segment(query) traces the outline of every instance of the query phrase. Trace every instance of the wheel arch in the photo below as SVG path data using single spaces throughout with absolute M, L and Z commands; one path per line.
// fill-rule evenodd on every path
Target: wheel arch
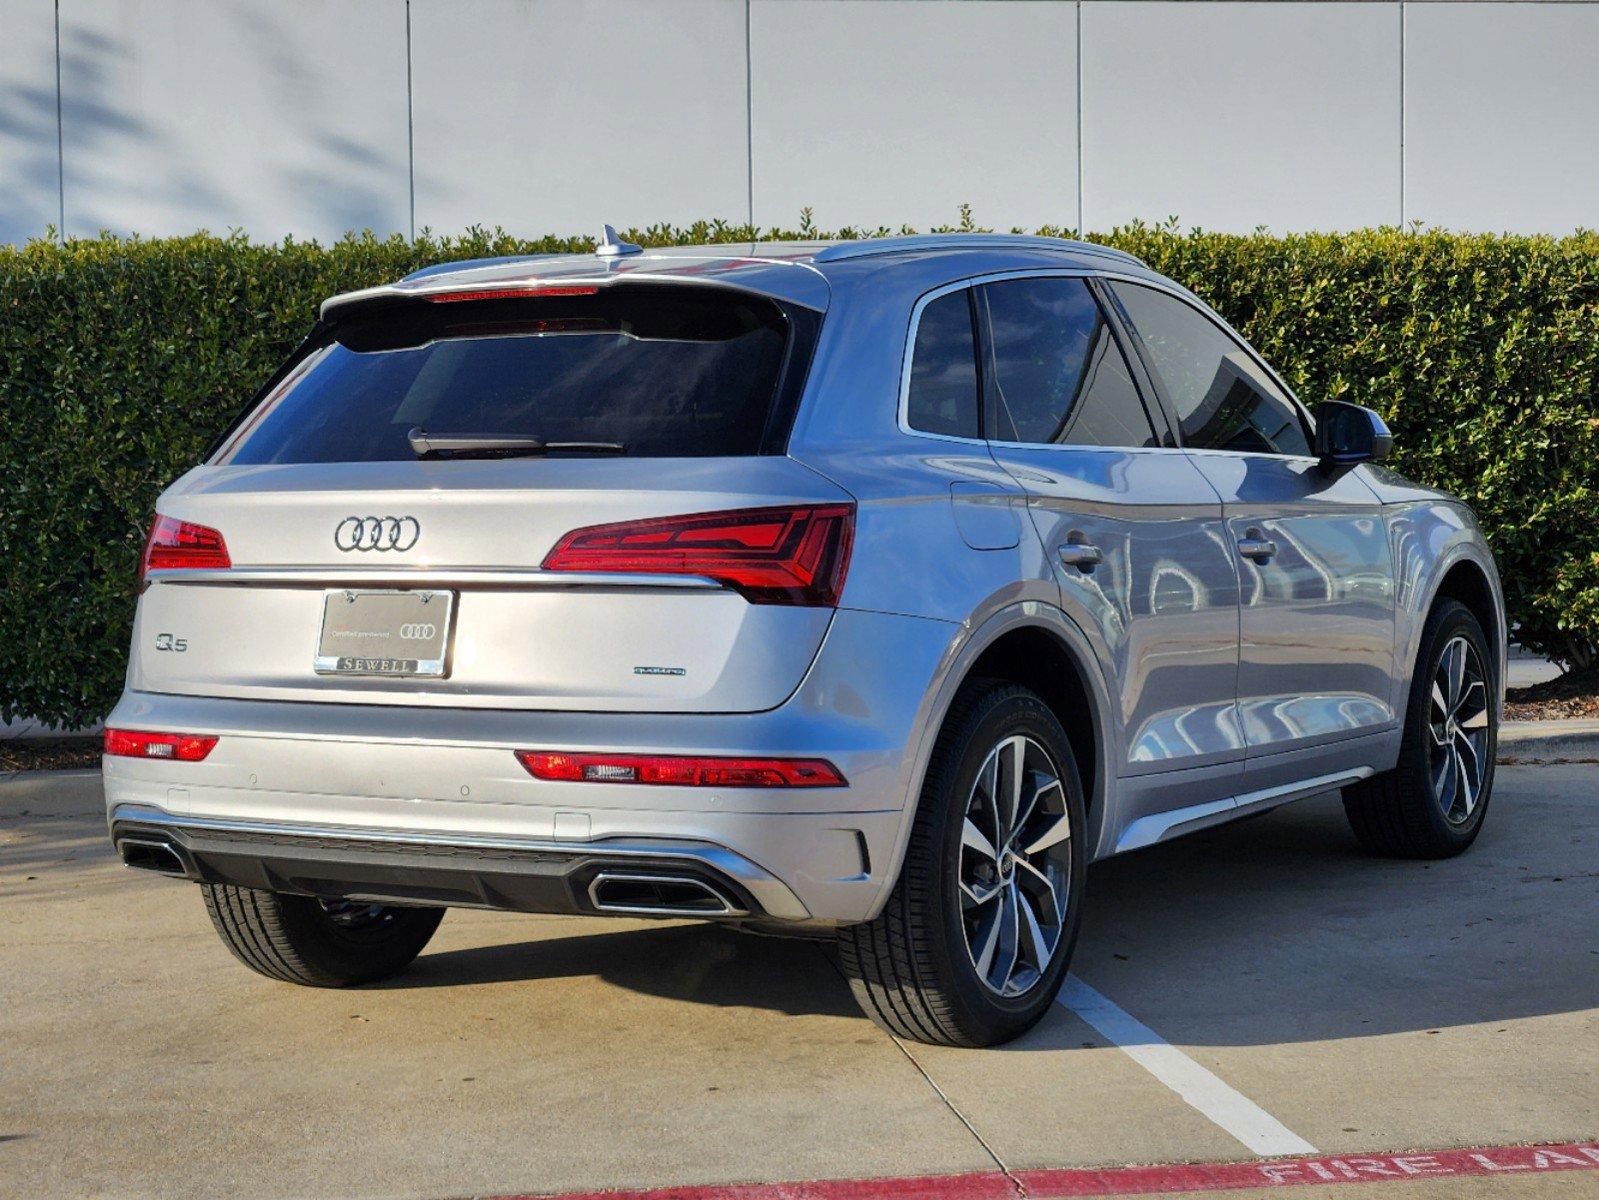
M 1426 624 L 1441 601 L 1451 599 L 1461 602 L 1479 621 L 1488 640 L 1496 678 L 1498 698 L 1502 704 L 1508 648 L 1508 632 L 1503 597 L 1495 565 L 1485 549 L 1473 543 L 1456 546 L 1454 552 L 1441 557 L 1434 569 L 1432 582 L 1426 593 L 1426 601 L 1415 614 L 1403 660 L 1407 685 L 1413 676 Z
M 1497 670 L 1503 671 L 1497 664 L 1502 664 L 1506 650 L 1501 604 L 1495 587 L 1483 566 L 1470 556 L 1462 555 L 1447 567 L 1435 588 L 1426 610 L 1428 619 L 1442 600 L 1453 599 L 1463 604 L 1476 617 L 1489 641 L 1490 650 L 1495 660 Z
M 901 828 L 870 917 L 879 914 L 901 871 L 931 754 L 957 694 L 968 681 L 988 676 L 1029 686 L 1045 700 L 1065 728 L 1082 780 L 1087 811 L 1089 860 L 1094 860 L 1113 803 L 1116 756 L 1111 702 L 1104 675 L 1089 640 L 1065 612 L 1053 606 L 1027 600 L 997 611 L 955 643 L 948 665 L 929 690 L 906 797 Z

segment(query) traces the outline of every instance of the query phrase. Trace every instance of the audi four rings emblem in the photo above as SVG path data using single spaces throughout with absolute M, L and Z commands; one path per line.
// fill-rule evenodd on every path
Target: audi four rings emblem
M 399 635 L 401 639 L 410 640 L 431 640 L 436 636 L 437 628 L 435 624 L 429 623 L 412 623 L 399 626 Z
M 347 552 L 355 551 L 402 552 L 413 548 L 420 536 L 420 525 L 416 518 L 409 516 L 348 516 L 335 529 L 334 542 L 339 550 Z

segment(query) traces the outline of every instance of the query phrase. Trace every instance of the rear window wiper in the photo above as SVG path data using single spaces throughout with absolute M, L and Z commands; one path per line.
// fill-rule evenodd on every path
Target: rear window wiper
M 549 441 L 530 435 L 460 434 L 432 434 L 417 426 L 409 431 L 408 440 L 415 456 L 420 459 L 445 458 L 499 458 L 526 457 L 565 452 L 602 454 L 626 454 L 625 443 L 605 441 Z

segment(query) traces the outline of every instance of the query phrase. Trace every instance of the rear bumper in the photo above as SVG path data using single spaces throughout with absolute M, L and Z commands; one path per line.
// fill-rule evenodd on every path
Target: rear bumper
M 307 703 L 180 696 L 128 691 L 107 723 L 121 728 L 217 735 L 219 743 L 202 763 L 107 757 L 103 774 L 109 820 L 119 837 L 155 832 L 188 853 L 195 877 L 329 896 L 347 896 L 555 912 L 593 912 L 586 889 L 594 871 L 617 859 L 702 873 L 754 918 L 822 924 L 850 923 L 873 916 L 898 864 L 929 690 L 956 627 L 923 619 L 840 611 L 825 648 L 797 693 L 780 708 L 752 714 L 601 714 Z M 514 757 L 517 748 L 827 758 L 849 781 L 845 787 L 738 789 L 553 782 L 533 779 Z
M 533 912 L 601 915 L 613 913 L 805 920 L 810 913 L 783 881 L 729 849 L 705 843 L 615 838 L 582 846 L 515 837 L 449 837 L 385 830 L 341 829 L 175 815 L 145 806 L 117 805 L 109 815 L 113 841 L 131 863 L 200 882 L 228 884 L 320 898 L 489 908 Z M 622 885 L 667 882 L 699 889 L 650 899 L 621 891 Z

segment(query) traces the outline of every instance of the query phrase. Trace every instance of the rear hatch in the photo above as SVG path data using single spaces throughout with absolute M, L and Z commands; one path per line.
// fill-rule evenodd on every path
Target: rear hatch
M 195 695 L 337 702 L 609 711 L 746 712 L 778 706 L 798 685 L 824 638 L 847 564 L 853 515 L 849 495 L 783 453 L 820 317 L 810 310 L 728 287 L 632 282 L 533 291 L 378 298 L 318 330 L 209 458 L 161 497 L 137 615 L 129 682 L 135 690 Z

